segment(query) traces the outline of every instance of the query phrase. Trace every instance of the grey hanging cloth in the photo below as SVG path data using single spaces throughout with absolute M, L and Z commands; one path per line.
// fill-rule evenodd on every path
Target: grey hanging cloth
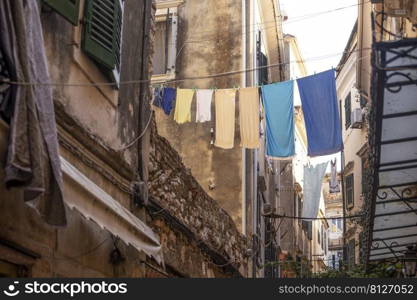
M 331 176 L 329 184 L 329 192 L 332 193 L 338 193 L 340 192 L 340 188 L 337 176 L 337 159 L 335 158 L 334 162 L 332 159 L 331 164 Z
M 7 187 L 22 187 L 24 191 L 24 200 L 38 211 L 43 218 L 48 224 L 60 226 L 66 225 L 66 217 L 62 191 L 62 175 L 58 150 L 57 133 L 51 87 L 46 85 L 13 85 L 12 96 L 9 101 L 13 101 L 13 112 L 10 122 L 9 144 L 5 171 L 6 175 L 5 182 Z M 3 53 L 12 68 L 11 75 L 12 81 L 27 82 L 50 82 L 49 77 L 43 39 L 38 2 L 30 0 L 0 0 L 0 39 Z
M 304 198 L 302 212 L 302 217 L 307 218 L 316 218 L 318 214 L 319 210 L 320 201 L 322 193 L 322 182 L 327 168 L 328 162 L 322 163 L 315 166 L 304 166 L 304 179 L 303 186 Z

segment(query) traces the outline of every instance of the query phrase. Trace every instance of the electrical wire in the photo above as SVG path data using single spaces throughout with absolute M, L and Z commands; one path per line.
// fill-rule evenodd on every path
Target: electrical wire
M 153 115 L 154 111 L 151 111 L 149 117 L 148 121 L 145 127 L 140 135 L 139 135 L 129 143 L 125 146 L 119 149 L 118 152 L 122 152 L 125 151 L 135 145 L 146 133 L 152 120 Z
M 370 3 L 372 1 L 367 1 L 363 3 L 340 7 L 334 9 L 323 11 L 292 17 L 287 21 L 285 21 L 284 25 L 286 24 L 290 24 L 295 23 L 306 20 L 310 18 L 329 13 L 335 12 L 346 9 L 363 5 L 367 3 Z M 193 33 L 189 35 L 194 38 L 202 35 L 205 34 L 216 33 L 219 31 L 213 30 L 207 30 L 205 31 L 201 31 L 193 32 Z M 272 23 L 276 23 L 278 18 L 284 19 L 283 18 L 282 14 L 275 19 L 268 21 L 263 22 L 259 22 L 252 24 L 246 26 L 247 28 L 255 25 L 256 26 Z M 276 26 L 275 25 L 271 26 L 259 27 L 259 29 L 264 29 L 275 28 Z M 257 29 L 255 30 L 246 30 L 244 34 L 251 33 L 259 30 Z
M 44 256 L 55 260 L 76 260 L 80 258 L 84 257 L 92 253 L 93 253 L 103 246 L 106 242 L 110 240 L 110 238 L 108 237 L 103 240 L 95 246 L 85 252 L 82 253 L 75 256 L 62 257 L 48 256 Z
M 331 220 L 346 219 L 350 219 L 361 218 L 365 216 L 365 214 L 362 214 L 338 217 L 319 217 L 313 218 L 305 217 L 291 216 L 275 214 L 270 214 L 272 215 L 262 215 L 266 218 L 270 218 L 287 219 L 307 220 L 312 220 L 310 221 L 319 220 Z
M 117 83 L 112 82 L 84 83 L 68 83 L 46 82 L 32 82 L 14 81 L 4 80 L 0 81 L 0 83 L 23 86 L 54 86 L 77 87 L 89 87 L 108 86 L 125 85 L 145 83 L 151 83 L 151 79 L 147 80 L 138 80 L 124 81 Z M 189 77 L 178 79 L 169 80 L 158 82 L 158 84 L 151 84 L 156 85 L 169 84 L 181 82 L 189 80 L 197 80 L 214 78 L 227 76 L 250 72 L 268 68 L 272 68 L 301 62 L 301 61 L 296 60 L 294 61 L 279 63 L 256 67 L 248 69 L 225 72 L 214 74 L 210 74 L 201 76 Z M 302 62 L 310 61 L 314 61 L 326 59 L 332 57 L 341 55 L 347 53 L 352 54 L 350 53 L 366 50 L 370 50 L 373 48 L 363 48 L 354 50 L 335 53 L 322 56 L 313 57 L 303 60 Z

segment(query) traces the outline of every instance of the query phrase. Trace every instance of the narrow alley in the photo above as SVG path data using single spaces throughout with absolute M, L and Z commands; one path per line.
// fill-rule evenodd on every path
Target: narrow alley
M 0 0 L 0 278 L 313 278 L 416 278 L 417 270 L 417 0 Z

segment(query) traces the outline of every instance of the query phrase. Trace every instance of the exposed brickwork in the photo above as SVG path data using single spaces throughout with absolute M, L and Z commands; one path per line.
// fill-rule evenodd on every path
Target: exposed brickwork
M 210 249 L 224 257 L 224 259 L 234 265 L 242 274 L 246 267 L 246 259 L 245 254 L 247 247 L 247 240 L 238 230 L 232 219 L 218 204 L 214 199 L 210 198 L 192 175 L 190 171 L 184 165 L 180 156 L 165 139 L 161 137 L 153 130 L 151 141 L 151 147 L 149 173 L 149 185 L 151 197 L 162 207 L 189 229 L 197 239 L 207 245 Z

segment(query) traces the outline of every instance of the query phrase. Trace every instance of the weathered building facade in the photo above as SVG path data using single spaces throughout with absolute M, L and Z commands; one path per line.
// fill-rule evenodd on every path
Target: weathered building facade
M 381 3 L 374 1 L 367 3 L 360 1 L 358 27 L 358 38 L 359 52 L 363 57 L 366 50 L 371 54 L 366 60 L 358 61 L 358 82 L 360 90 L 368 96 L 368 145 L 365 194 L 365 216 L 363 220 L 364 230 L 361 252 L 361 258 L 368 268 L 381 262 L 391 262 L 404 256 L 407 251 L 415 252 L 417 248 L 416 212 L 417 208 L 415 202 L 416 195 L 417 169 L 415 163 L 417 158 L 415 153 L 416 145 L 415 128 L 417 119 L 416 114 L 416 55 L 417 35 L 415 30 L 417 23 L 417 5 L 415 1 L 406 1 L 388 0 Z M 406 276 L 415 276 L 415 269 L 413 274 L 402 274 Z
M 343 216 L 343 199 L 341 185 L 341 175 L 337 173 L 337 181 L 339 184 L 339 190 L 335 189 L 331 191 L 330 186 L 331 175 L 327 174 L 324 179 L 323 186 L 323 192 L 325 204 L 325 214 L 328 219 L 329 224 L 328 237 L 327 235 L 328 252 L 325 261 L 326 265 L 330 268 L 337 270 L 341 267 L 343 259 L 343 225 L 344 221 Z
M 239 232 L 229 215 L 212 200 L 203 190 L 187 170 L 176 152 L 169 143 L 158 135 L 150 108 L 149 82 L 152 70 L 153 36 L 156 9 L 152 1 L 130 1 L 108 0 L 102 8 L 93 0 L 63 1 L 62 6 L 53 1 L 40 1 L 35 10 L 27 11 L 31 1 L 3 1 L 2 16 L 19 12 L 25 17 L 29 14 L 40 23 L 38 34 L 42 37 L 42 47 L 26 56 L 36 55 L 45 56 L 50 80 L 29 86 L 47 86 L 52 89 L 61 167 L 63 175 L 63 192 L 67 226 L 58 227 L 47 224 L 34 210 L 23 202 L 23 188 L 7 188 L 1 184 L 0 271 L 2 276 L 65 277 L 246 277 L 247 252 L 246 240 Z M 2 47 L 2 76 L 7 73 L 9 77 L 1 78 L 18 83 L 8 84 L 2 81 L 1 108 L 8 103 L 16 107 L 11 89 L 20 88 L 22 79 L 4 69 L 14 70 Z M 2 111 L 0 122 L 0 179 L 4 180 L 5 159 L 8 155 L 10 124 L 15 116 Z M 24 46 L 17 41 L 13 46 L 23 54 Z
M 206 89 L 247 87 L 285 80 L 285 67 L 278 65 L 285 60 L 283 37 L 280 19 L 280 10 L 278 1 L 199 1 L 157 1 L 155 46 L 153 82 L 156 87 L 161 83 L 168 81 L 165 86 Z M 275 166 L 266 161 L 264 148 L 257 150 L 244 149 L 240 148 L 239 123 L 239 115 L 236 114 L 235 145 L 233 149 L 227 150 L 214 147 L 215 122 L 178 124 L 170 117 L 157 108 L 155 112 L 158 131 L 178 151 L 187 167 L 207 194 L 214 199 L 232 218 L 236 227 L 249 240 L 248 249 L 252 258 L 249 262 L 249 276 L 263 277 L 265 261 L 276 262 L 278 250 L 276 239 L 267 233 L 275 232 L 272 221 L 263 217 L 264 210 L 262 202 L 268 204 L 268 209 L 277 207 L 276 199 Z M 192 105 L 192 120 L 195 120 L 196 105 Z M 278 64 L 273 68 L 256 69 L 270 64 Z M 205 76 L 226 73 L 233 71 L 239 71 L 221 76 Z M 266 270 L 270 276 L 276 276 L 276 271 Z M 261 26 L 266 22 L 271 26 Z M 247 69 L 254 71 L 242 72 Z
M 357 78 L 357 63 L 363 59 L 367 59 L 368 51 L 364 58 L 359 59 L 357 40 L 358 36 L 357 24 L 355 24 L 339 65 L 336 82 L 341 111 L 342 129 L 344 148 L 342 155 L 344 191 L 344 200 L 345 216 L 357 215 L 362 214 L 364 209 L 364 178 L 363 173 L 366 167 L 367 139 L 366 110 L 366 95 L 359 92 Z M 346 247 L 345 260 L 350 266 L 359 263 L 359 253 L 361 234 L 363 229 L 358 219 L 348 219 L 345 224 L 344 241 Z
M 413 184 L 416 172 L 412 162 L 414 158 L 408 149 L 414 148 L 411 130 L 416 119 L 413 114 L 415 94 L 415 74 L 409 72 L 411 63 L 400 62 L 404 57 L 392 55 L 400 51 L 407 57 L 415 48 L 415 31 L 417 7 L 414 1 L 400 1 L 394 0 L 365 2 L 361 0 L 358 4 L 358 20 L 353 30 L 338 68 L 337 81 L 338 95 L 340 99 L 344 144 L 342 176 L 344 184 L 344 208 L 345 216 L 359 216 L 346 220 L 344 230 L 345 260 L 349 265 L 387 261 L 393 256 L 399 258 L 408 246 L 414 247 L 416 234 L 415 225 L 415 207 L 410 201 L 416 196 Z M 395 73 L 393 63 L 397 58 L 400 64 Z M 394 126 L 402 131 L 394 131 L 392 125 L 401 122 Z M 408 79 L 403 82 L 400 77 Z

